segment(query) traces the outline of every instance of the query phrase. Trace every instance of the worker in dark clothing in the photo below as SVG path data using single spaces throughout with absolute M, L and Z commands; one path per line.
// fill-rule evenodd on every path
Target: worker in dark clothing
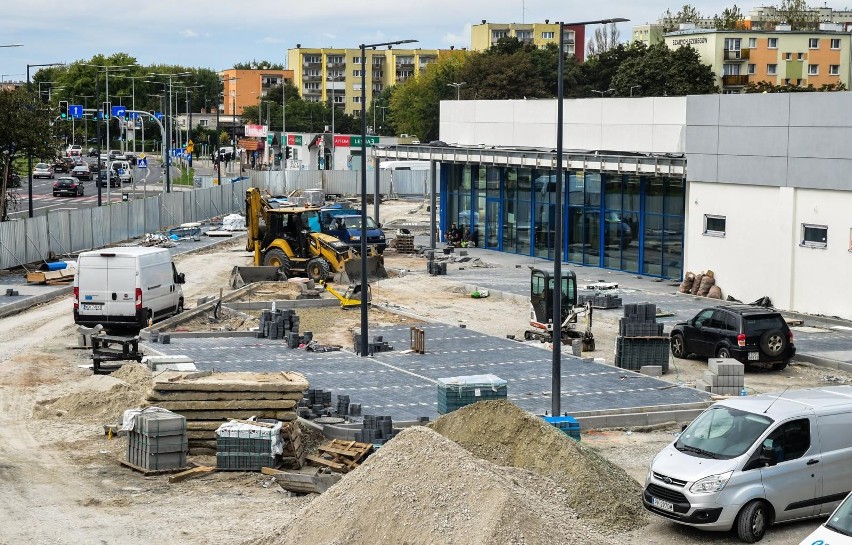
M 447 241 L 450 246 L 457 246 L 461 243 L 462 235 L 461 230 L 457 227 L 456 223 L 452 223 L 452 225 L 447 234 Z

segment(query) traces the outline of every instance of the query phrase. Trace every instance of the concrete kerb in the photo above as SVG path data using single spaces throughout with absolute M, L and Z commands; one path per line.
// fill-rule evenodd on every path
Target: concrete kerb
M 73 285 L 66 285 L 58 288 L 47 293 L 32 296 L 28 296 L 20 300 L 0 308 L 0 319 L 13 315 L 28 309 L 35 305 L 47 302 L 73 292 Z

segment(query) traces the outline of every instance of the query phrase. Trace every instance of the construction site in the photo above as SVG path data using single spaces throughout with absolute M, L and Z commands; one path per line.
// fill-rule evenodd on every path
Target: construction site
M 391 240 L 381 256 L 369 254 L 369 290 L 360 289 L 357 267 L 349 266 L 332 239 L 292 237 L 271 239 L 248 214 L 248 233 L 238 230 L 201 249 L 173 256 L 184 278 L 184 311 L 144 327 L 131 341 L 74 325 L 74 296 L 66 291 L 0 321 L 0 544 L 240 543 L 245 545 L 382 543 L 395 544 L 657 544 L 739 543 L 735 533 L 706 533 L 648 515 L 642 505 L 642 486 L 652 458 L 696 415 L 729 392 L 706 389 L 708 361 L 672 358 L 666 333 L 672 324 L 696 314 L 704 299 L 677 293 L 679 284 L 588 267 L 571 268 L 581 307 L 562 342 L 561 414 L 552 415 L 552 340 L 536 311 L 536 274 L 547 282 L 550 261 L 474 248 L 429 247 L 428 202 L 399 200 L 382 203 L 384 227 Z M 739 378 L 748 394 L 852 382 L 850 373 L 797 359 L 782 371 L 748 371 Z M 796 543 L 819 523 L 807 520 L 774 529 L 761 542 L 772 544 Z M 266 229 L 308 221 L 309 207 L 285 212 L 265 211 Z M 369 329 L 361 335 L 361 308 L 367 302 Z M 324 260 L 304 256 L 312 244 Z

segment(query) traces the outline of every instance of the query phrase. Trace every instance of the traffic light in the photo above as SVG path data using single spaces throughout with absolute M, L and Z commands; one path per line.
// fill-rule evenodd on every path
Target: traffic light
M 285 150 L 285 154 L 287 159 L 291 159 L 292 157 L 292 148 L 288 146 L 286 146 Z
M 67 119 L 69 115 L 69 105 L 68 101 L 59 101 L 59 108 L 60 118 L 63 119 Z
M 108 121 L 111 117 L 111 103 L 107 101 L 106 101 L 102 103 L 102 117 Z

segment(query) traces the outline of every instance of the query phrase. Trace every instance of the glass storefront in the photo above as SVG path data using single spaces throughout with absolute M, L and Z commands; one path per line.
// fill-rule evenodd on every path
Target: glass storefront
M 683 265 L 684 179 L 572 170 L 563 177 L 563 255 L 566 262 L 619 270 L 664 278 L 681 278 Z M 554 170 L 516 167 L 500 167 L 469 164 L 442 165 L 442 199 L 446 199 L 441 222 L 444 231 L 454 222 L 462 229 L 471 229 L 479 246 L 502 251 L 553 259 L 556 176 Z

